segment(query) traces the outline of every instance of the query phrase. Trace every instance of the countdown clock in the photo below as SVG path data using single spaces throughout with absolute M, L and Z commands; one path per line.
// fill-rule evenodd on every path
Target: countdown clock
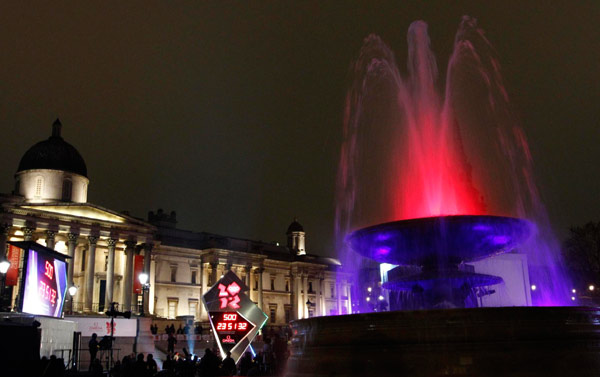
M 208 313 L 211 326 L 223 358 L 225 358 L 228 351 L 232 353 L 232 358 L 237 362 L 267 320 L 267 316 L 245 293 L 249 289 L 237 276 L 234 272 L 229 270 L 202 298 Z

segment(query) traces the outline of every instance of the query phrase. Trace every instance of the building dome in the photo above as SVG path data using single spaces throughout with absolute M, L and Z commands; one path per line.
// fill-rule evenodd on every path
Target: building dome
M 286 233 L 287 234 L 294 232 L 304 232 L 303 226 L 298 222 L 296 218 L 294 220 L 289 226 Z
M 18 168 L 17 173 L 27 170 L 40 169 L 46 169 L 59 170 L 76 174 L 87 177 L 87 170 L 86 165 L 82 157 L 76 149 L 70 144 L 63 140 L 61 136 L 61 124 L 58 118 L 53 125 L 52 135 L 46 140 L 37 143 L 28 150 L 21 159 Z

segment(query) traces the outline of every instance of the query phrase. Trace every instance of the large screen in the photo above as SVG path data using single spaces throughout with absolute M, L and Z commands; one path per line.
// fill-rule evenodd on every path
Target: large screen
M 28 253 L 22 311 L 28 313 L 32 314 L 56 317 L 61 317 L 67 285 L 67 266 L 65 262 L 48 255 L 29 249 Z

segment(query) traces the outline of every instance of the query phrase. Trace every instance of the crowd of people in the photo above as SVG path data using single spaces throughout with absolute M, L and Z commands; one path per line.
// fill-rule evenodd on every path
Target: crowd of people
M 170 325 L 166 325 L 164 330 L 164 334 L 191 335 L 192 333 L 192 329 L 187 323 L 185 326 L 179 325 L 178 329 L 175 329 L 174 323 Z M 198 323 L 193 329 L 193 334 L 198 335 L 202 335 L 202 328 Z M 151 333 L 154 335 L 158 335 L 158 325 L 153 323 L 150 327 Z
M 239 359 L 237 364 L 228 351 L 225 359 L 221 357 L 217 349 L 205 348 L 203 355 L 193 355 L 184 347 L 181 353 L 173 351 L 176 340 L 170 325 L 168 331 L 170 343 L 168 352 L 161 369 L 152 354 L 130 354 L 116 361 L 110 372 L 110 376 L 119 377 L 205 377 L 228 376 L 270 376 L 281 375 L 284 369 L 286 360 L 289 356 L 286 339 L 276 334 L 263 338 L 263 347 L 255 354 L 248 351 Z M 58 377 L 63 376 L 67 373 L 64 360 L 51 355 L 50 359 L 43 357 L 40 362 L 40 376 L 47 377 Z M 89 342 L 90 362 L 87 374 L 94 377 L 106 376 L 106 371 L 97 355 L 101 343 L 95 333 Z
M 183 354 L 175 353 L 173 356 L 170 352 L 163 364 L 163 369 L 156 376 L 172 377 L 203 377 L 226 376 L 267 376 L 280 375 L 283 370 L 287 356 L 287 348 L 286 343 L 274 342 L 280 346 L 274 348 L 269 339 L 265 339 L 265 344 L 262 351 L 258 352 L 254 357 L 248 350 L 241 358 L 237 364 L 237 366 L 229 351 L 223 360 L 219 355 L 218 351 L 208 348 L 204 349 L 204 354 L 200 357 L 196 355 L 191 355 L 184 347 Z M 285 347 L 280 347 L 282 343 Z

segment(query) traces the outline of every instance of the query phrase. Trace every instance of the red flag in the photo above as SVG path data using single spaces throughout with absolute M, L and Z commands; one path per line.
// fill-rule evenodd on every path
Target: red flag
M 133 292 L 137 294 L 141 294 L 142 292 L 142 286 L 139 280 L 139 275 L 143 272 L 144 262 L 144 256 L 142 255 L 135 255 L 134 264 L 134 277 Z
M 19 268 L 21 253 L 21 249 L 13 245 L 9 245 L 8 258 L 9 263 L 10 261 L 10 266 L 6 274 L 6 278 L 5 283 L 6 286 L 13 286 L 17 285 L 19 274 Z

